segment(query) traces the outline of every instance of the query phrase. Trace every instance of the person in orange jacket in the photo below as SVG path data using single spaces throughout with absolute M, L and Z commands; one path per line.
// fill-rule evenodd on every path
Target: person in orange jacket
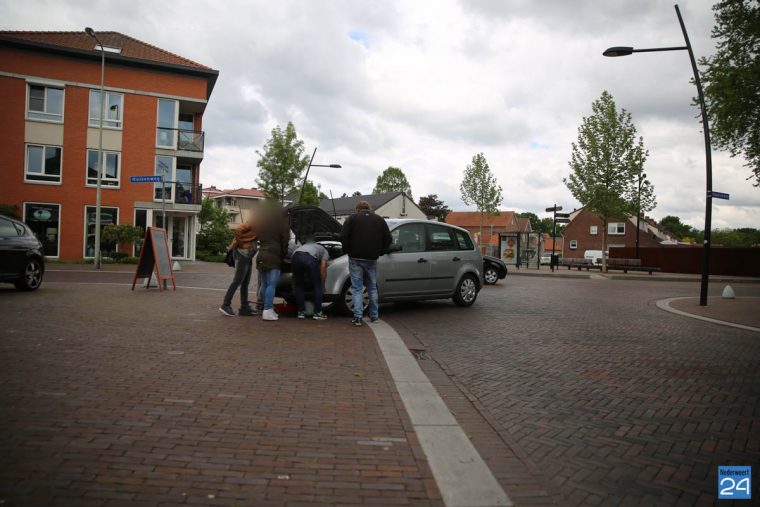
M 233 254 L 235 261 L 235 269 L 232 281 L 225 294 L 223 302 L 219 309 L 225 316 L 236 316 L 231 304 L 233 297 L 239 286 L 240 289 L 240 307 L 238 315 L 243 316 L 254 316 L 260 314 L 249 303 L 248 292 L 252 271 L 253 259 L 257 252 L 257 228 L 252 217 L 234 230 L 235 236 L 229 248 L 233 250 Z

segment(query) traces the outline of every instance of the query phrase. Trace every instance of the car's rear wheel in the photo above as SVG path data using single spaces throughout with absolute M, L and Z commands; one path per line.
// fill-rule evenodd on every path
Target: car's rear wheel
M 42 284 L 43 271 L 42 262 L 38 259 L 32 258 L 27 260 L 23 276 L 23 278 L 13 283 L 18 290 L 29 291 L 35 290 Z
M 349 280 L 345 284 L 335 305 L 339 313 L 348 316 L 352 316 L 354 308 L 353 297 L 353 289 Z M 369 297 L 366 285 L 363 289 L 362 296 L 363 306 L 362 311 L 366 310 L 369 304 Z
M 453 296 L 453 300 L 456 305 L 463 307 L 471 306 L 476 300 L 478 292 L 478 283 L 475 277 L 470 274 L 465 274 L 460 280 Z
M 496 284 L 499 278 L 497 270 L 493 267 L 490 266 L 484 269 L 484 282 L 487 284 Z

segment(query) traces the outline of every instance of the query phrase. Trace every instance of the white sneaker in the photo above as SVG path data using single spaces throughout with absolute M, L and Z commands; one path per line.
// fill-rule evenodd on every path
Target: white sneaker
M 269 309 L 268 310 L 264 310 L 262 314 L 262 320 L 269 321 L 274 321 L 278 320 L 278 316 L 273 310 Z

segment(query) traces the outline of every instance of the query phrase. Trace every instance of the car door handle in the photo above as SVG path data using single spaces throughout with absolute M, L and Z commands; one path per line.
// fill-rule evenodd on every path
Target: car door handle
M 457 262 L 461 260 L 460 258 L 455 256 L 452 260 L 452 261 Z
M 420 263 L 427 263 L 428 261 L 424 258 L 419 258 L 417 262 Z

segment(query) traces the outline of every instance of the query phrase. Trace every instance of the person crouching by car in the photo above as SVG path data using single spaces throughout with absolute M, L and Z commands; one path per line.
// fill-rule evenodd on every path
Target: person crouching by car
M 251 218 L 234 229 L 234 238 L 229 248 L 233 251 L 233 255 L 235 262 L 235 269 L 232 281 L 225 294 L 223 302 L 219 309 L 225 316 L 235 316 L 234 311 L 231 306 L 233 296 L 238 288 L 240 288 L 240 307 L 238 315 L 243 316 L 252 316 L 260 314 L 251 307 L 248 296 L 249 284 L 252 271 L 252 263 L 257 250 L 256 240 L 257 236 L 255 221 Z
M 327 318 L 322 310 L 322 303 L 326 273 L 328 253 L 324 247 L 316 242 L 313 236 L 307 236 L 302 245 L 295 250 L 291 259 L 297 309 L 299 319 L 304 319 L 306 315 L 304 294 L 305 290 L 305 278 L 308 277 L 311 283 L 314 300 L 314 320 L 326 320 Z
M 273 321 L 278 320 L 278 316 L 273 307 L 274 298 L 277 284 L 280 274 L 282 262 L 287 253 L 287 248 L 290 236 L 289 223 L 287 212 L 277 205 L 268 203 L 264 207 L 258 226 L 259 251 L 256 266 L 262 281 L 262 292 L 264 303 L 262 315 L 262 319 L 266 321 Z

